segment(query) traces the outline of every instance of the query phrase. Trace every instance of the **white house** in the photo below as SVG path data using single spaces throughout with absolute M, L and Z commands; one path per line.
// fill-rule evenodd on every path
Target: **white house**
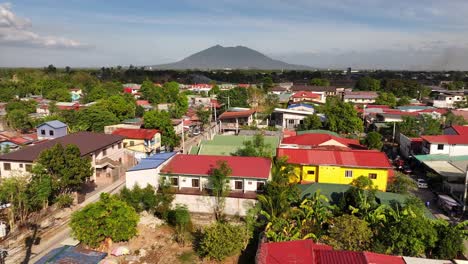
M 354 91 L 356 92 L 350 91 L 346 91 L 345 93 L 344 91 L 343 101 L 345 102 L 349 102 L 359 104 L 368 104 L 375 103 L 376 98 L 378 97 L 378 93 L 373 91 Z
M 157 190 L 159 186 L 159 177 L 160 171 L 170 160 L 177 152 L 168 152 L 166 153 L 161 153 L 155 154 L 143 159 L 135 166 L 129 169 L 126 173 L 126 187 L 131 189 L 136 185 L 142 188 L 146 187 L 148 184 L 152 186 Z
M 311 108 L 307 110 L 309 111 L 301 110 L 286 109 L 280 108 L 275 108 L 272 115 L 271 120 L 275 125 L 280 126 L 283 128 L 294 129 L 301 125 L 306 117 L 313 114 L 315 109 Z M 324 120 L 324 116 L 322 115 L 320 116 L 322 121 Z
M 48 139 L 53 139 L 67 135 L 68 129 L 67 125 L 66 124 L 62 122 L 57 120 L 52 120 L 54 121 L 49 121 L 41 124 L 37 126 L 37 136 L 39 140 Z
M 445 154 L 451 156 L 461 156 L 468 155 L 468 135 L 439 135 L 437 136 L 420 136 L 423 140 L 423 144 L 422 149 L 424 154 Z
M 445 92 L 441 93 L 433 100 L 431 102 L 434 107 L 441 108 L 455 108 L 455 103 L 457 102 L 461 102 L 466 100 L 466 98 L 463 93 L 449 92 Z

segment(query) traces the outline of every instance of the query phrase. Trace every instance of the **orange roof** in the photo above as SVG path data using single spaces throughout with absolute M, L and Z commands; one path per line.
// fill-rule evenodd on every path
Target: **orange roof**
M 309 98 L 320 99 L 321 95 L 316 93 L 304 91 L 300 91 L 292 95 L 292 98 Z
M 243 117 L 248 117 L 255 113 L 256 111 L 252 109 L 248 109 L 250 110 L 236 111 L 227 111 L 220 115 L 219 118 L 219 119 L 223 120 L 224 119 L 238 118 Z
M 112 132 L 113 135 L 119 135 L 129 139 L 140 139 L 149 140 L 153 139 L 156 134 L 160 132 L 159 131 L 155 129 L 131 129 L 121 128 Z
M 328 134 L 304 134 L 302 135 L 292 136 L 283 139 L 281 143 L 284 144 L 293 144 L 307 146 L 317 147 L 324 143 L 329 141 L 334 140 L 344 145 L 349 148 L 359 149 L 363 149 L 365 147 L 360 144 L 358 140 L 354 139 L 350 139 L 344 138 L 339 137 Z

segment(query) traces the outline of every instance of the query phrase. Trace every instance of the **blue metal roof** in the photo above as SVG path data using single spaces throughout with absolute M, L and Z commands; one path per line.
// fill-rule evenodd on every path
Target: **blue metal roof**
M 107 253 L 100 252 L 91 250 L 81 249 L 76 247 L 64 246 L 65 247 L 58 248 L 51 251 L 46 255 L 36 262 L 36 264 L 53 264 L 65 263 L 88 264 L 96 264 L 98 263 L 107 256 Z
M 37 126 L 38 128 L 44 125 L 47 125 L 54 128 L 58 128 L 67 127 L 67 125 L 66 124 L 62 122 L 57 120 L 52 120 L 54 121 L 49 121 L 41 124 Z
M 314 106 L 309 104 L 292 104 L 288 106 L 288 109 L 291 109 L 292 108 L 301 106 L 309 108 L 314 108 Z
M 140 163 L 133 167 L 128 170 L 129 171 L 134 171 L 152 169 L 156 168 L 176 154 L 178 152 L 168 152 L 164 153 L 160 153 L 154 154 L 148 157 L 141 160 Z

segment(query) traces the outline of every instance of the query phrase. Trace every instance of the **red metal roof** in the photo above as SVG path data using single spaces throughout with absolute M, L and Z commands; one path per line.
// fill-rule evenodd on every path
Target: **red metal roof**
M 301 91 L 296 93 L 291 96 L 293 98 L 309 98 L 320 99 L 321 97 L 321 95 L 316 93 L 304 91 Z
M 151 105 L 148 100 L 138 100 L 137 99 L 136 104 L 140 106 L 147 105 Z
M 316 261 L 312 263 L 323 264 L 367 264 L 366 258 L 362 252 L 344 251 L 322 250 L 314 250 Z
M 220 115 L 219 118 L 220 119 L 228 119 L 235 118 L 248 117 L 256 112 L 255 110 L 251 109 L 247 110 L 241 111 L 227 111 Z
M 378 168 L 392 168 L 385 153 L 371 150 L 332 150 L 310 149 L 277 148 L 277 156 L 279 157 L 288 156 L 288 163 L 297 164 L 324 165 L 355 167 Z
M 421 136 L 421 138 L 430 143 L 436 143 L 455 144 L 468 144 L 468 134 L 464 134 L 466 135 L 448 135 L 428 136 Z
M 370 252 L 364 252 L 364 255 L 368 264 L 404 264 L 406 263 L 402 257 L 400 256 L 394 256 L 381 254 Z
M 334 140 L 350 148 L 364 149 L 364 147 L 360 144 L 358 140 L 338 137 L 328 134 L 306 134 L 294 136 L 287 137 L 282 140 L 282 144 L 293 144 L 316 147 L 322 144 L 331 140 Z
M 155 129 L 132 129 L 120 128 L 112 132 L 113 135 L 119 135 L 124 137 L 128 139 L 134 139 L 149 140 L 153 139 L 156 134 L 160 132 L 159 131 Z
M 217 168 L 217 163 L 221 161 L 226 161 L 229 166 L 232 170 L 230 177 L 253 178 L 268 179 L 270 174 L 271 164 L 271 160 L 266 158 L 252 157 L 225 156 L 203 155 L 198 155 L 178 154 L 160 171 L 169 174 L 200 175 L 203 176 L 208 176 L 213 168 Z
M 459 135 L 468 135 L 468 126 L 453 125 L 452 127 L 458 134 Z

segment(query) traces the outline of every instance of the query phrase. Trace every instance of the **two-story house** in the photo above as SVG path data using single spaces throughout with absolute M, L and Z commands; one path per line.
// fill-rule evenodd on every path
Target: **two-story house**
M 112 132 L 113 135 L 119 135 L 125 138 L 123 142 L 124 148 L 125 148 L 135 153 L 135 158 L 140 159 L 148 156 L 156 152 L 160 149 L 161 145 L 161 135 L 158 130 L 154 129 L 136 129 L 120 128 Z
M 233 108 L 221 114 L 218 119 L 219 121 L 219 126 L 221 131 L 236 131 L 237 134 L 239 130 L 242 126 L 248 126 L 252 125 L 255 118 L 256 111 L 252 109 L 242 108 Z
M 110 135 L 98 133 L 86 132 L 78 132 L 50 140 L 31 146 L 0 156 L 0 178 L 6 178 L 15 173 L 26 173 L 30 172 L 34 164 L 39 157 L 41 152 L 58 144 L 65 146 L 72 144 L 78 147 L 82 157 L 91 157 L 91 166 L 95 169 L 91 180 L 98 184 L 109 183 L 118 179 L 124 175 L 126 166 L 133 165 L 134 161 L 124 153 L 123 143 L 124 137 L 117 135 Z
M 48 139 L 54 139 L 60 137 L 66 136 L 68 132 L 68 128 L 66 124 L 62 122 L 57 120 L 52 120 L 54 121 L 49 121 L 41 124 L 37 126 L 37 136 L 39 140 Z
M 468 155 L 468 135 L 439 135 L 435 136 L 420 136 L 423 140 L 422 149 L 423 153 L 431 155 L 436 154 L 441 154 L 451 156 L 461 156 Z
M 373 91 L 345 91 L 343 97 L 343 101 L 345 102 L 349 102 L 359 104 L 369 104 L 374 103 L 378 96 L 378 93 Z
M 292 103 L 309 102 L 325 102 L 326 97 L 324 92 L 312 92 L 304 91 L 300 91 L 293 94 L 290 99 Z

